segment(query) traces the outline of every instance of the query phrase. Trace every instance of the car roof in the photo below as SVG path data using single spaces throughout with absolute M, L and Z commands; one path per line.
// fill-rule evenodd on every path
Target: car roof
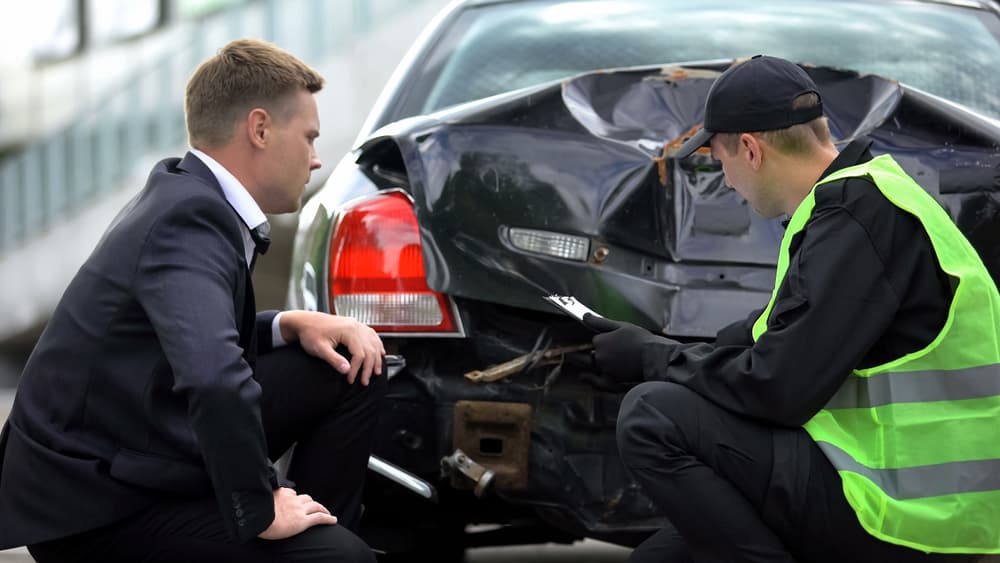
M 1000 16 L 1000 0 L 876 0 L 885 2 L 900 1 L 905 1 L 928 4 L 939 4 L 986 10 L 996 13 Z M 543 1 L 557 2 L 561 0 L 454 0 L 449 9 L 458 9 L 470 7 L 476 7 L 488 5 L 505 4 L 512 4 Z M 564 0 L 567 1 L 582 1 L 580 0 Z

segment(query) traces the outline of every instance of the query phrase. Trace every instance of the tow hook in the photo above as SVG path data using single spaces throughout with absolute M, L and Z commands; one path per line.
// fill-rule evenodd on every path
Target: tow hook
M 482 498 L 493 485 L 495 478 L 495 473 L 473 460 L 460 449 L 456 449 L 450 456 L 443 457 L 440 462 L 442 477 L 456 477 L 461 474 L 475 483 L 474 491 L 475 497 Z

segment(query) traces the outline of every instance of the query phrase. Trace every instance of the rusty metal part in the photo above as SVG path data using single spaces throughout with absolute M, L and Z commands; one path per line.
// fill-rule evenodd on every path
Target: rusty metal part
M 591 344 L 584 344 L 554 348 L 523 355 L 503 363 L 488 368 L 484 370 L 475 370 L 465 373 L 464 377 L 471 381 L 479 383 L 486 383 L 499 380 L 518 372 L 533 361 L 537 365 L 546 365 L 560 362 L 565 354 L 574 352 L 583 351 L 591 348 Z
M 465 481 L 462 477 L 474 483 L 474 493 L 476 497 L 482 498 L 493 485 L 495 478 L 495 473 L 469 458 L 461 449 L 457 449 L 452 454 L 441 459 L 441 471 L 443 476 L 450 477 L 454 483 Z
M 703 127 L 700 123 L 691 127 L 681 135 L 673 139 L 668 140 L 662 147 L 660 155 L 651 158 L 657 167 L 660 183 L 663 187 L 667 185 L 666 164 L 666 160 L 672 157 L 680 148 L 686 140 L 694 135 Z M 709 147 L 699 147 L 695 152 L 704 156 L 710 156 L 711 154 Z
M 523 403 L 480 401 L 459 401 L 455 403 L 454 418 L 454 448 L 495 474 L 494 488 L 508 490 L 522 489 L 528 486 L 528 459 L 532 413 L 531 405 Z M 452 477 L 452 485 L 458 488 L 468 487 L 470 482 Z
M 694 68 L 688 68 L 681 66 L 671 65 L 661 67 L 659 76 L 656 78 L 669 81 L 674 82 L 696 78 L 703 78 L 714 79 L 722 72 L 717 70 Z
M 666 160 L 672 157 L 683 144 L 685 140 L 691 137 L 701 129 L 701 123 L 691 127 L 681 135 L 673 139 L 666 140 L 659 155 L 651 157 L 657 168 L 658 176 L 661 186 L 667 186 L 668 182 Z M 672 65 L 663 67 L 658 78 L 671 82 L 677 82 L 694 78 L 716 78 L 721 72 L 705 69 L 689 69 Z M 705 147 L 696 149 L 697 153 L 706 156 L 710 155 L 709 149 Z M 734 61 L 736 65 L 745 59 Z

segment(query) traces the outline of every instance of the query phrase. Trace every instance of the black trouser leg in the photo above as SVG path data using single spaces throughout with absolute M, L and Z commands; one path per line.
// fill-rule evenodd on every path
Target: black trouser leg
M 368 386 L 361 386 L 359 377 L 353 385 L 348 384 L 346 376 L 336 371 L 324 361 L 307 354 L 298 346 L 285 346 L 262 356 L 257 361 L 256 376 L 262 387 L 262 415 L 270 456 L 274 459 L 281 456 L 292 444 L 296 445 L 287 477 L 296 483 L 297 492 L 308 494 L 327 507 L 338 519 L 340 524 L 357 531 L 361 513 L 361 501 L 378 408 L 388 386 L 384 376 L 372 377 Z
M 791 563 L 795 561 L 782 541 L 763 521 L 758 510 L 763 505 L 771 470 L 770 442 L 767 436 L 745 431 L 746 436 L 725 436 L 729 433 L 737 434 L 744 428 L 729 428 L 723 418 L 725 413 L 682 386 L 668 383 L 648 383 L 637 386 L 626 395 L 619 412 L 617 436 L 621 457 L 628 470 L 691 546 L 693 551 L 706 551 L 719 561 L 759 561 Z M 649 546 L 635 550 L 641 555 Z M 740 476 L 735 483 L 729 475 Z
M 629 563 L 693 563 L 698 560 L 692 552 L 691 547 L 674 527 L 670 526 L 660 530 L 648 538 L 633 550 L 628 559 Z
M 369 386 L 347 384 L 346 377 L 303 351 L 298 345 L 280 347 L 258 359 L 255 376 L 262 388 L 261 410 L 270 456 L 275 460 L 294 443 L 298 442 L 289 477 L 295 481 L 298 492 L 310 494 L 338 516 L 338 526 L 315 526 L 296 536 L 279 541 L 255 540 L 246 544 L 235 543 L 225 532 L 215 499 L 164 499 L 143 512 L 112 525 L 67 538 L 28 547 L 38 563 L 141 563 L 228 563 L 322 563 L 374 563 L 374 554 L 352 530 L 358 525 L 362 490 L 367 469 L 367 461 L 379 403 L 387 388 L 384 377 L 373 378 Z
M 843 494 L 841 479 L 808 434 L 800 428 L 772 427 L 728 412 L 681 385 L 663 382 L 648 382 L 634 388 L 624 398 L 618 418 L 617 437 L 621 457 L 627 469 L 675 527 L 688 546 L 691 561 L 808 562 L 899 562 L 962 561 L 970 557 L 929 554 L 877 540 L 862 528 Z M 658 561 L 659 553 L 678 553 L 677 537 L 669 532 L 655 534 L 633 552 L 634 561 Z
M 275 541 L 257 539 L 245 544 L 234 543 L 225 530 L 214 499 L 183 501 L 163 501 L 139 514 L 115 524 L 59 540 L 29 546 L 29 551 L 38 563 L 333 563 L 375 563 L 375 556 L 365 543 L 347 528 L 337 525 L 315 526 L 293 537 Z

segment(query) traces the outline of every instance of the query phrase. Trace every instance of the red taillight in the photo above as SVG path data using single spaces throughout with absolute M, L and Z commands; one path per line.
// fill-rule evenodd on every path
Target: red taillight
M 344 210 L 331 242 L 329 279 L 331 311 L 336 314 L 353 317 L 380 332 L 457 332 L 447 299 L 441 294 L 430 290 L 427 285 L 418 226 L 411 202 L 402 192 L 387 192 L 364 200 Z

